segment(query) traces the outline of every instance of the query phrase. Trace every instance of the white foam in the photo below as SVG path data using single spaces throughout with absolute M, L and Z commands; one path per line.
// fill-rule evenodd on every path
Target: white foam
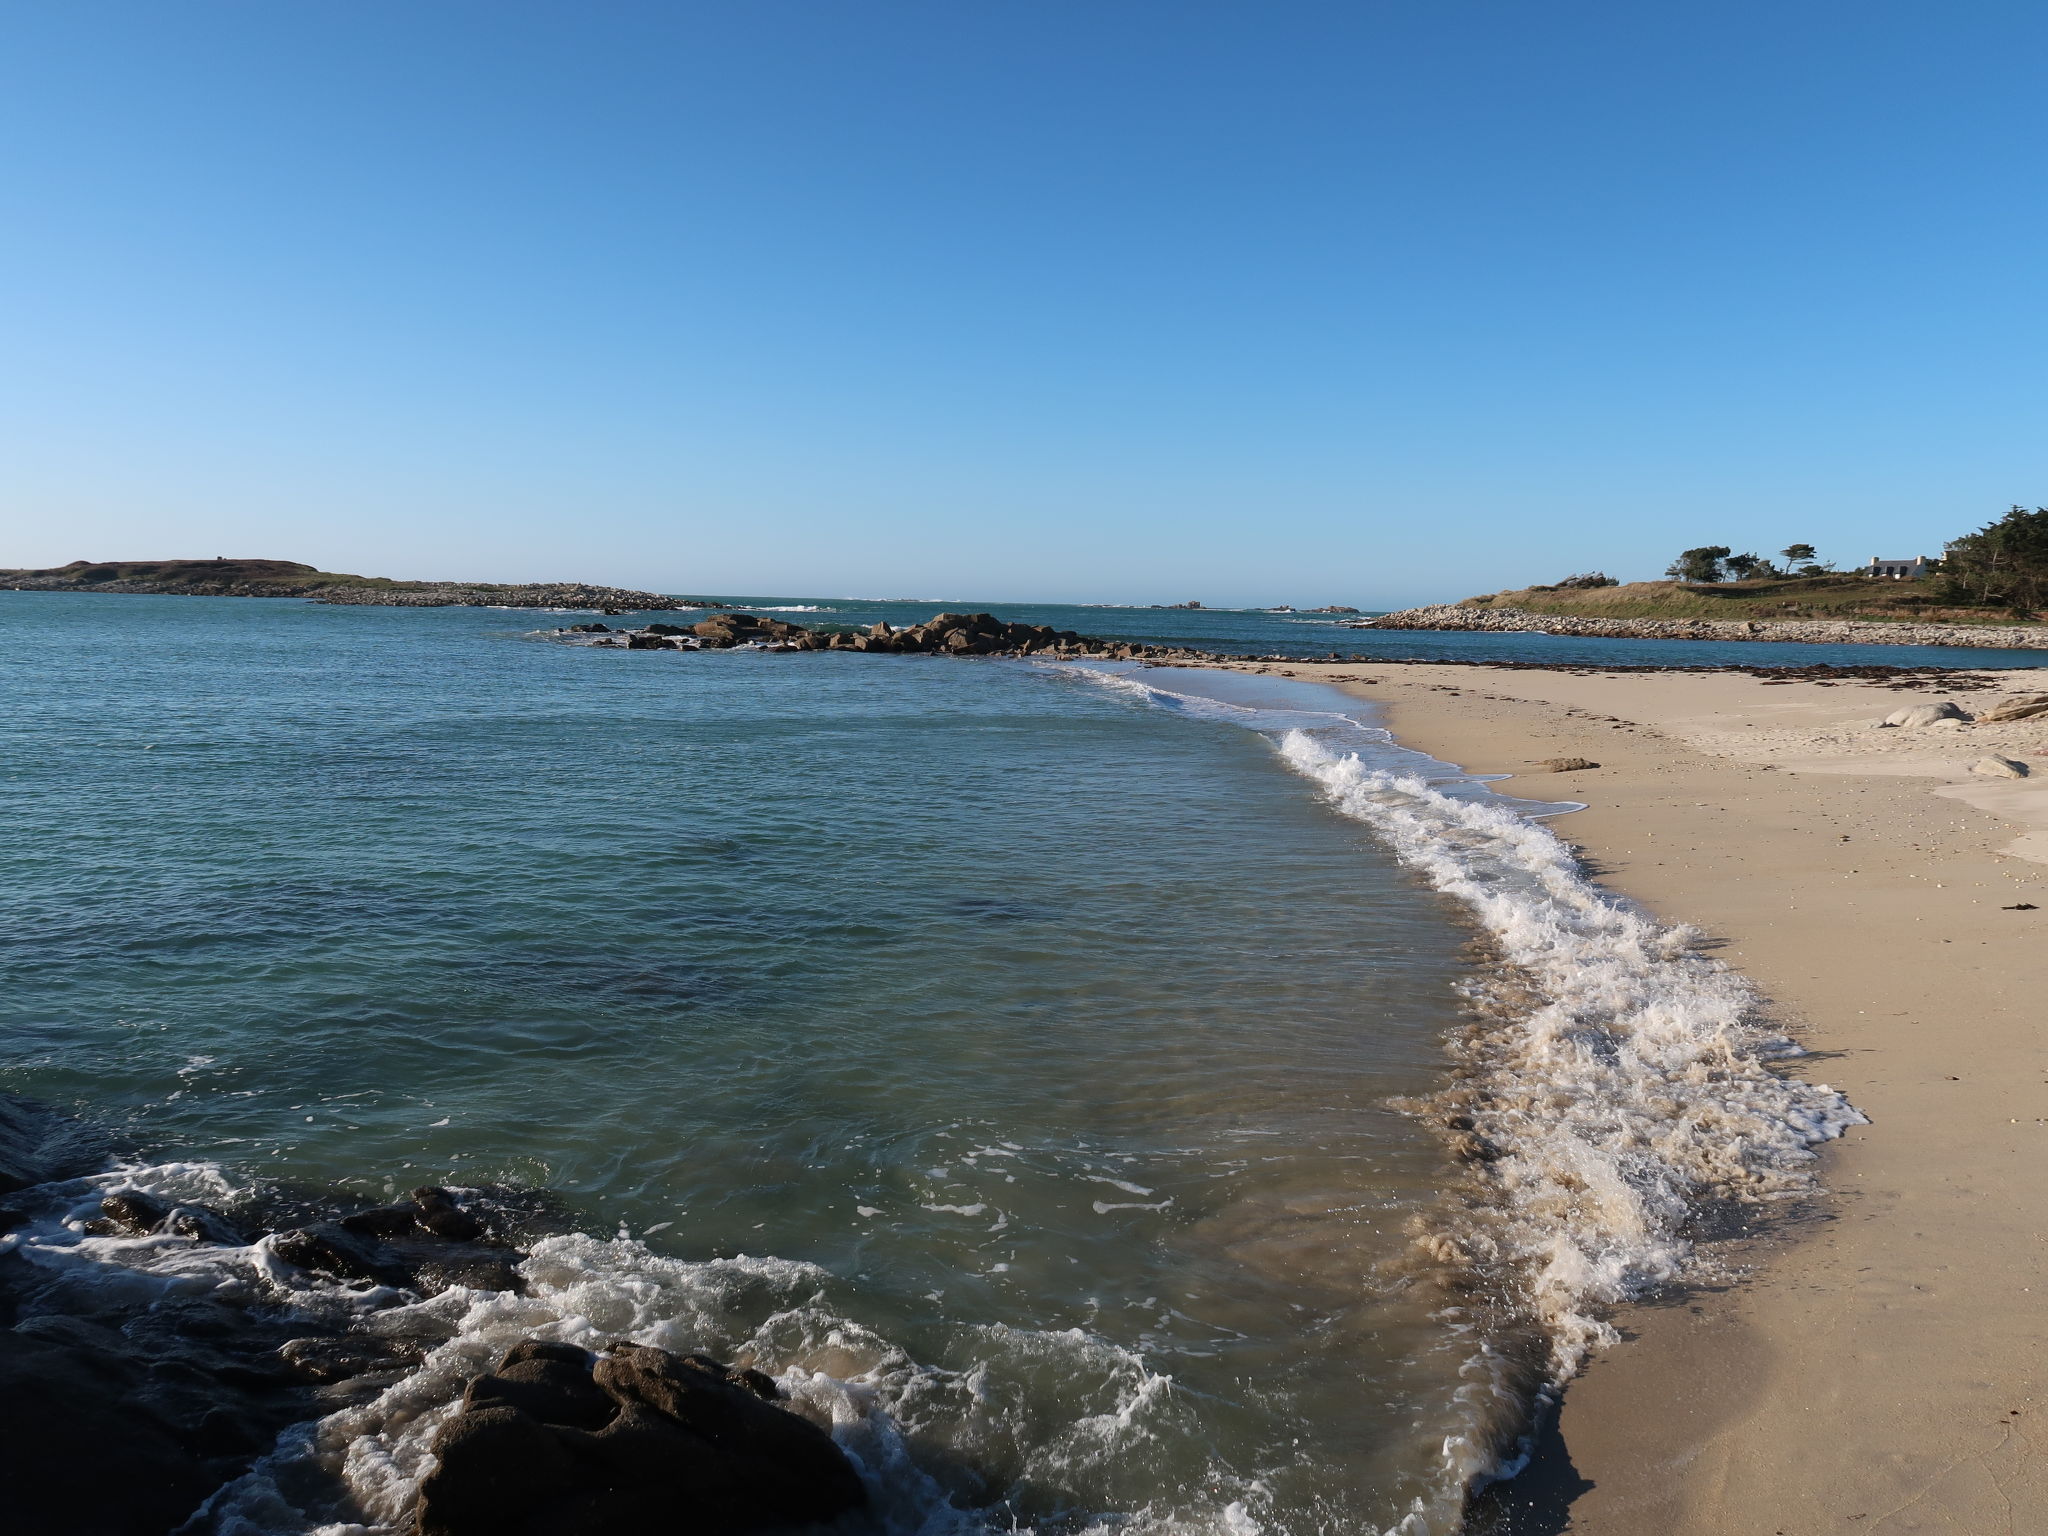
M 1694 1251 L 1686 1226 L 1706 1199 L 1768 1200 L 1811 1189 L 1814 1147 L 1864 1119 L 1837 1091 L 1780 1074 L 1771 1063 L 1800 1053 L 1793 1043 L 1756 1023 L 1757 996 L 1741 977 L 1695 951 L 1690 931 L 1663 925 L 1587 881 L 1569 849 L 1549 830 L 1502 805 L 1447 795 L 1413 775 L 1378 770 L 1297 730 L 1278 743 L 1288 764 L 1318 784 L 1335 808 L 1380 830 L 1401 860 L 1468 906 L 1533 991 L 1533 1006 L 1476 1038 L 1450 1101 L 1494 1155 L 1479 1168 L 1497 1200 L 1447 1240 L 1463 1251 L 1445 1255 L 1513 1271 L 1523 1278 L 1526 1304 L 1550 1334 L 1553 1373 L 1562 1380 L 1613 1333 L 1600 1311 L 1684 1275 Z
M 456 1289 L 429 1300 L 373 1312 L 359 1325 L 372 1333 L 442 1339 L 419 1368 L 370 1401 L 294 1430 L 249 1474 L 214 1497 L 202 1527 L 223 1536 L 393 1536 L 405 1527 L 439 1427 L 456 1411 L 464 1385 L 521 1338 L 555 1339 L 594 1349 L 622 1339 L 680 1351 L 705 1349 L 772 1374 L 796 1409 L 828 1429 L 860 1470 L 874 1504 L 872 1529 L 886 1536 L 974 1536 L 1037 1528 L 1028 1514 L 956 1507 L 947 1488 L 913 1459 L 906 1436 L 929 1441 L 990 1474 L 1008 1492 L 1049 1486 L 1103 1514 L 1072 1523 L 1073 1503 L 1048 1513 L 1062 1532 L 1247 1535 L 1258 1530 L 1244 1506 L 1258 1488 L 1221 1479 L 1231 1500 L 1212 1504 L 1193 1489 L 1192 1507 L 1153 1509 L 1136 1491 L 1157 1486 L 1144 1465 L 1158 1449 L 1187 1442 L 1189 1407 L 1169 1378 L 1152 1372 L 1139 1356 L 1078 1330 L 1041 1332 L 993 1326 L 963 1329 L 974 1366 L 964 1371 L 927 1366 L 827 1305 L 827 1273 L 808 1264 L 758 1256 L 695 1262 L 657 1256 L 639 1243 L 570 1235 L 538 1241 L 522 1266 L 526 1295 Z M 345 1512 L 304 1507 L 291 1492 L 309 1466 L 341 1477 L 356 1507 Z M 1020 1416 L 1021 1394 L 1057 1383 L 1061 1400 Z
M 1489 1024 L 1454 1044 L 1460 1074 L 1454 1086 L 1419 1108 L 1465 1130 L 1478 1189 L 1418 1235 L 1418 1246 L 1439 1263 L 1504 1283 L 1506 1306 L 1483 1319 L 1465 1307 L 1446 1310 L 1444 1322 L 1475 1340 L 1456 1398 L 1466 1429 L 1445 1439 L 1440 1496 L 1417 1505 L 1387 1536 L 1421 1536 L 1455 1529 L 1466 1488 L 1519 1471 L 1527 1450 L 1501 1447 L 1500 1426 L 1522 1421 L 1531 1389 L 1543 1394 L 1575 1373 L 1590 1351 L 1616 1337 L 1605 1312 L 1693 1272 L 1699 1258 L 1688 1228 L 1709 1202 L 1791 1199 L 1814 1188 L 1815 1147 L 1865 1119 L 1838 1091 L 1778 1071 L 1800 1048 L 1758 1021 L 1758 998 L 1746 980 L 1696 951 L 1693 931 L 1661 924 L 1588 880 L 1568 847 L 1533 817 L 1581 808 L 1572 802 L 1541 806 L 1474 792 L 1479 782 L 1406 749 L 1339 709 L 1258 708 L 1160 688 L 1149 673 L 1067 665 L 1060 670 L 1182 714 L 1257 730 L 1342 813 L 1376 829 L 1401 861 L 1469 908 L 1495 945 L 1514 994 L 1492 997 Z M 1524 1319 L 1540 1328 L 1545 1355 L 1536 1382 L 1503 1340 Z

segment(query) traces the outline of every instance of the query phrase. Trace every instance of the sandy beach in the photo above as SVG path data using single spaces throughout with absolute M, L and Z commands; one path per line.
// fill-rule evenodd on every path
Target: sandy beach
M 1556 825 L 1602 881 L 1667 919 L 1703 929 L 1712 952 L 1757 983 L 1778 1022 L 1812 1053 L 1795 1070 L 1843 1090 L 1870 1120 L 1827 1152 L 1823 1214 L 1721 1257 L 1747 1270 L 1744 1282 L 1658 1299 L 1615 1319 L 1625 1336 L 1570 1386 L 1554 1437 L 1511 1505 L 1507 1529 L 1637 1536 L 1813 1536 L 1826 1532 L 2018 1533 L 2048 1529 L 2048 1473 L 2039 1454 L 2048 1206 L 2048 1010 L 2048 719 L 1872 730 L 1871 723 L 1905 704 L 1950 698 L 1973 715 L 2010 696 L 2048 691 L 2048 670 L 1989 673 L 1990 690 L 1777 682 L 1731 673 L 1594 674 L 1421 664 L 1383 666 L 1286 664 L 1268 670 L 1329 681 L 1385 706 L 1401 741 L 1476 772 L 1516 775 L 1502 790 L 1587 803 Z M 2037 775 L 2015 781 L 1971 772 L 1990 752 L 2030 764 Z M 1537 761 L 1582 756 L 1598 768 L 1551 773 Z

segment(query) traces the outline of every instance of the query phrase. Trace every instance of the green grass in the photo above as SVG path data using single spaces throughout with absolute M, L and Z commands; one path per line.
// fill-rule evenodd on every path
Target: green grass
M 1929 594 L 1930 582 L 1892 581 L 1849 575 L 1832 576 L 1775 578 L 1707 585 L 1685 584 L 1673 581 L 1630 583 L 1612 587 L 1568 590 L 1520 589 L 1465 599 L 1461 605 L 1519 609 L 1534 613 L 1627 619 L 1816 620 L 2006 624 L 2017 622 L 2006 609 L 1951 606 L 1936 602 Z

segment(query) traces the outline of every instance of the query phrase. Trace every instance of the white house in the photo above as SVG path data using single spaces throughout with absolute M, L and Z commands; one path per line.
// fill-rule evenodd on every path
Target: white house
M 1930 574 L 1938 563 L 1937 559 L 1922 555 L 1907 559 L 1889 559 L 1882 557 L 1873 557 L 1863 573 L 1873 577 L 1893 579 L 1918 579 Z

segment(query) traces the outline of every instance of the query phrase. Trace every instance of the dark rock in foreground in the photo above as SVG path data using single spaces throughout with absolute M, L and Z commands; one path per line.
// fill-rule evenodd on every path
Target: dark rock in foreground
M 329 1326 L 294 1312 L 242 1257 L 252 1236 L 221 1212 L 132 1188 L 106 1193 L 84 1230 L 95 1235 L 222 1251 L 217 1284 L 169 1289 L 106 1287 L 97 1265 L 38 1263 L 21 1252 L 0 1253 L 0 1529 L 23 1536 L 167 1536 L 219 1487 L 244 1473 L 286 1427 L 365 1399 L 414 1366 L 432 1339 L 392 1340 Z M 427 1187 L 402 1202 L 325 1219 L 302 1210 L 298 1226 L 268 1235 L 269 1259 L 300 1271 L 287 1287 L 320 1277 L 354 1289 L 376 1284 L 426 1297 L 454 1285 L 514 1291 L 522 1284 L 514 1266 L 525 1256 L 506 1239 L 512 1206 L 494 1195 Z M 76 1204 L 78 1187 L 61 1183 L 107 1166 L 107 1147 L 80 1122 L 41 1105 L 0 1095 L 0 1228 L 9 1231 Z
M 442 1428 L 433 1445 L 438 1464 L 421 1486 L 418 1536 L 615 1536 L 674 1529 L 698 1536 L 727 1536 L 829 1520 L 866 1502 L 854 1467 L 823 1430 L 778 1402 L 779 1390 L 758 1371 L 736 1370 L 701 1355 L 678 1356 L 649 1346 L 618 1344 L 597 1358 L 569 1345 L 529 1340 L 510 1349 L 493 1372 L 470 1383 L 461 1411 Z

